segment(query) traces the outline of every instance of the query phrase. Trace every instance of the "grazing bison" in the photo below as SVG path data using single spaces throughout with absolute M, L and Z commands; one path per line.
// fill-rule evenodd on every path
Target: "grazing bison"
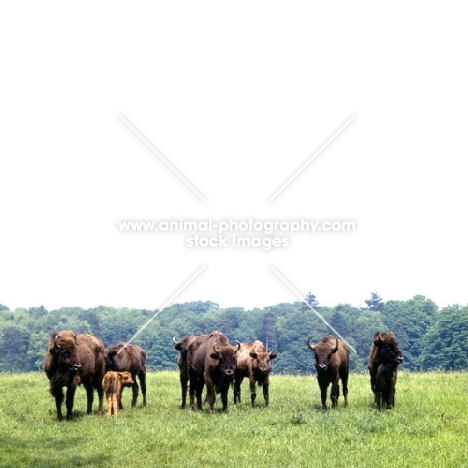
M 103 389 L 106 395 L 108 410 L 108 418 L 114 417 L 117 418 L 119 397 L 124 386 L 131 387 L 134 382 L 131 373 L 126 371 L 120 372 L 108 371 L 105 375 L 102 382 Z
M 234 374 L 236 367 L 236 354 L 240 347 L 240 343 L 237 342 L 237 347 L 231 346 L 227 337 L 218 331 L 214 331 L 209 335 L 199 335 L 188 344 L 187 362 L 190 385 L 189 391 L 190 397 L 190 408 L 193 409 L 195 395 L 197 400 L 197 408 L 201 409 L 202 405 L 201 398 L 203 388 L 206 384 L 207 393 L 205 402 L 209 403 L 209 411 L 213 414 L 216 393 L 220 393 L 223 406 L 223 411 L 227 411 L 229 386 L 234 378 Z
M 187 364 L 187 353 L 188 347 L 190 342 L 196 338 L 195 336 L 191 335 L 185 337 L 178 341 L 177 342 L 173 336 L 173 341 L 175 348 L 179 353 L 177 364 L 179 368 L 180 378 L 182 397 L 182 402 L 181 407 L 183 410 L 186 406 L 186 399 L 188 386 L 188 382 L 189 378 Z
M 345 401 L 345 407 L 349 406 L 347 397 L 348 393 L 349 357 L 349 349 L 343 341 L 339 340 L 333 336 L 324 336 L 319 344 L 311 344 L 308 338 L 308 346 L 315 354 L 315 367 L 317 371 L 317 377 L 321 392 L 322 409 L 327 409 L 326 403 L 327 389 L 330 383 L 332 384 L 331 393 L 332 409 L 336 409 L 339 395 L 339 381 L 341 378 L 343 389 L 343 393 Z
M 262 342 L 257 340 L 251 343 L 242 343 L 237 354 L 237 365 L 235 373 L 234 386 L 234 402 L 235 404 L 241 401 L 241 385 L 245 376 L 249 379 L 251 402 L 253 408 L 256 397 L 256 382 L 259 386 L 263 386 L 263 394 L 266 408 L 269 404 L 269 389 L 271 365 L 270 361 L 276 358 L 277 354 L 273 352 L 266 352 Z
M 139 391 L 139 387 L 136 381 L 137 375 L 140 382 L 141 390 L 143 397 L 143 407 L 146 407 L 146 353 L 139 345 L 127 344 L 120 342 L 106 349 L 104 353 L 106 371 L 114 371 L 121 372 L 126 371 L 131 373 L 133 381 L 132 390 L 133 394 L 132 398 L 131 407 L 135 408 Z M 121 398 L 123 387 L 119 396 L 119 409 L 123 409 Z
M 381 399 L 387 404 L 387 408 L 390 409 L 394 407 L 395 388 L 397 377 L 397 367 L 404 359 L 396 341 L 395 336 L 393 332 L 382 333 L 376 332 L 373 337 L 368 363 L 368 368 L 370 373 L 371 387 L 374 394 L 376 406 L 380 411 Z
M 87 393 L 87 414 L 92 414 L 93 397 L 93 389 L 97 390 L 99 399 L 98 414 L 102 414 L 103 395 L 102 384 L 104 373 L 104 347 L 102 341 L 96 337 L 85 334 L 75 334 L 70 330 L 52 333 L 48 346 L 45 359 L 44 370 L 50 382 L 50 392 L 55 398 L 58 422 L 63 419 L 61 407 L 64 397 L 62 388 L 67 386 L 66 399 L 66 406 L 67 410 L 66 419 L 71 420 L 76 387 L 82 383 Z

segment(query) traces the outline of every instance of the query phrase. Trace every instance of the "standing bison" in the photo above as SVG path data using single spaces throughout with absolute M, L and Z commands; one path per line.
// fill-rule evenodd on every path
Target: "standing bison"
M 197 337 L 191 335 L 184 337 L 177 342 L 173 336 L 173 341 L 175 348 L 179 353 L 177 364 L 179 368 L 180 380 L 181 385 L 182 399 L 181 407 L 183 410 L 186 406 L 186 399 L 188 386 L 188 382 L 189 378 L 187 364 L 187 354 L 189 343 Z
M 66 399 L 66 406 L 67 410 L 66 419 L 71 421 L 75 392 L 78 385 L 83 384 L 87 393 L 87 414 L 92 414 L 93 397 L 93 389 L 97 390 L 99 399 L 98 414 L 102 414 L 103 396 L 102 381 L 104 374 L 104 347 L 102 341 L 96 337 L 85 334 L 75 334 L 70 330 L 52 333 L 45 358 L 44 370 L 50 382 L 50 392 L 55 398 L 58 422 L 63 419 L 61 407 L 64 397 L 62 388 L 67 386 Z
M 256 397 L 256 382 L 259 386 L 263 386 L 263 394 L 266 408 L 269 404 L 269 386 L 270 382 L 269 378 L 271 369 L 271 360 L 276 358 L 277 354 L 273 352 L 267 352 L 264 347 L 261 341 L 257 340 L 251 343 L 242 343 L 237 354 L 237 365 L 235 373 L 234 388 L 234 402 L 235 404 L 241 401 L 241 385 L 244 377 L 248 377 L 249 381 L 251 400 L 251 405 L 253 408 Z
M 228 399 L 228 392 L 230 385 L 234 378 L 234 374 L 236 369 L 236 356 L 241 344 L 237 342 L 237 347 L 231 346 L 227 337 L 218 331 L 214 331 L 209 335 L 199 335 L 189 343 L 187 353 L 187 362 L 190 385 L 189 391 L 190 397 L 190 408 L 193 409 L 195 395 L 197 400 L 197 408 L 202 409 L 201 395 L 205 384 L 207 392 L 205 402 L 209 403 L 209 411 L 213 414 L 216 393 L 220 394 L 223 406 L 223 411 L 227 411 Z
M 371 388 L 374 394 L 376 407 L 380 410 L 381 400 L 383 399 L 389 409 L 393 408 L 395 404 L 395 389 L 397 377 L 397 367 L 404 359 L 396 341 L 395 336 L 393 332 L 382 333 L 376 332 L 373 337 L 368 363 L 368 367 L 370 374 Z
M 131 387 L 134 382 L 130 373 L 126 371 L 120 372 L 108 371 L 105 375 L 102 382 L 103 389 L 106 395 L 108 410 L 108 418 L 115 417 L 117 419 L 119 398 L 122 391 L 122 387 L 127 386 Z
M 324 336 L 319 344 L 311 344 L 308 338 L 308 346 L 315 354 L 315 365 L 319 385 L 321 392 L 322 409 L 327 409 L 326 403 L 327 389 L 330 383 L 332 384 L 331 393 L 332 409 L 336 409 L 339 395 L 339 380 L 341 379 L 343 388 L 343 392 L 346 408 L 348 405 L 348 401 L 347 397 L 348 393 L 349 357 L 349 349 L 343 341 L 339 340 L 333 336 Z
M 139 391 L 139 387 L 136 381 L 137 375 L 140 382 L 141 390 L 143 397 L 143 407 L 146 407 L 146 353 L 139 345 L 127 344 L 120 342 L 106 349 L 104 354 L 105 362 L 105 370 L 121 372 L 126 371 L 131 373 L 133 381 L 132 388 L 133 393 L 132 398 L 131 407 L 135 409 Z M 119 409 L 123 409 L 121 397 L 124 387 L 122 387 L 118 400 L 119 402 Z

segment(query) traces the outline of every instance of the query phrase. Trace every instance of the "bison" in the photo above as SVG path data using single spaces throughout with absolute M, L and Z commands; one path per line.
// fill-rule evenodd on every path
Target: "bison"
M 380 411 L 381 399 L 386 403 L 388 409 L 392 409 L 395 404 L 395 389 L 397 377 L 397 368 L 399 364 L 403 362 L 403 356 L 398 346 L 393 332 L 382 333 L 374 332 L 368 363 L 368 367 L 370 375 L 371 388 L 374 394 L 374 400 L 376 406 Z
M 214 331 L 209 335 L 199 335 L 189 343 L 187 353 L 187 360 L 188 372 L 190 383 L 189 393 L 190 397 L 190 409 L 193 409 L 195 395 L 197 400 L 197 408 L 201 409 L 202 406 L 201 397 L 204 385 L 206 385 L 207 392 L 205 402 L 209 403 L 209 412 L 213 414 L 216 393 L 220 393 L 223 407 L 223 411 L 227 411 L 228 399 L 228 393 L 229 387 L 233 379 L 236 368 L 236 355 L 241 345 L 237 341 L 237 347 L 231 346 L 227 337 L 218 331 Z
M 92 414 L 92 409 L 94 396 L 93 389 L 97 391 L 99 399 L 98 414 L 102 414 L 103 395 L 102 384 L 104 373 L 104 347 L 102 342 L 99 338 L 86 334 L 75 334 L 70 329 L 52 333 L 49 342 L 45 358 L 44 369 L 50 382 L 50 392 L 55 398 L 57 413 L 57 420 L 61 422 L 63 418 L 61 406 L 64 398 L 62 388 L 67 386 L 66 398 L 67 420 L 71 420 L 75 392 L 78 385 L 83 384 L 87 393 L 87 414 Z
M 245 376 L 249 379 L 251 402 L 253 408 L 256 397 L 256 382 L 259 386 L 263 386 L 263 394 L 266 408 L 269 404 L 269 390 L 271 365 L 270 361 L 278 356 L 275 352 L 267 352 L 264 347 L 261 341 L 257 340 L 251 343 L 242 343 L 237 354 L 237 365 L 234 380 L 234 403 L 241 403 L 241 385 Z
M 321 392 L 322 409 L 327 409 L 326 403 L 327 389 L 330 383 L 332 384 L 331 393 L 332 409 L 336 409 L 339 395 L 339 380 L 341 379 L 343 388 L 343 392 L 346 408 L 348 405 L 348 401 L 347 397 L 348 393 L 349 357 L 349 348 L 343 341 L 339 340 L 333 336 L 324 336 L 319 344 L 310 344 L 311 337 L 308 340 L 308 346 L 315 354 L 315 365 L 319 385 Z
M 173 341 L 175 348 L 179 353 L 177 364 L 179 368 L 180 380 L 181 385 L 182 399 L 181 407 L 183 410 L 186 406 L 186 399 L 188 386 L 188 382 L 189 378 L 187 364 L 187 355 L 188 347 L 191 341 L 196 338 L 192 335 L 185 337 L 178 341 L 177 342 L 173 336 Z
M 114 417 L 117 418 L 119 397 L 121 395 L 122 389 L 125 386 L 131 387 L 134 382 L 131 373 L 126 371 L 120 372 L 108 371 L 105 375 L 102 382 L 103 389 L 106 395 L 108 408 L 108 418 Z
M 139 391 L 139 387 L 136 381 L 137 375 L 140 382 L 141 390 L 143 397 L 143 407 L 146 407 L 146 352 L 140 346 L 136 345 L 120 342 L 106 349 L 104 353 L 105 363 L 105 370 L 121 372 L 126 371 L 131 373 L 133 381 L 132 390 L 132 398 L 131 407 L 135 409 Z M 119 397 L 119 409 L 123 409 L 121 397 L 124 387 L 122 387 Z

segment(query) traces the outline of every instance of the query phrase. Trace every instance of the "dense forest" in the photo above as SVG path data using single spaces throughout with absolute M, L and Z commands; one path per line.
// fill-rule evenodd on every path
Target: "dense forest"
M 249 342 L 259 338 L 270 350 L 275 350 L 279 356 L 274 362 L 274 373 L 306 373 L 314 371 L 313 356 L 306 343 L 310 336 L 315 343 L 331 331 L 317 316 L 307 303 L 316 310 L 356 349 L 357 353 L 351 352 L 351 370 L 365 371 L 372 336 L 375 331 L 394 331 L 405 358 L 402 368 L 416 371 L 429 369 L 456 370 L 468 368 L 468 306 L 455 305 L 439 309 L 433 301 L 420 294 L 406 301 L 390 300 L 384 303 L 378 294 L 373 292 L 362 309 L 344 303 L 333 307 L 321 307 L 315 296 L 309 293 L 303 302 L 283 303 L 259 309 L 246 310 L 239 307 L 221 308 L 214 302 L 194 302 L 172 305 L 161 311 L 101 306 L 89 309 L 66 307 L 49 311 L 42 307 L 10 309 L 0 304 L 0 371 L 19 372 L 41 370 L 50 334 L 54 331 L 70 329 L 77 333 L 88 333 L 101 337 L 106 347 L 121 341 L 127 341 L 146 324 L 133 342 L 146 349 L 148 370 L 175 369 L 177 357 L 172 341 L 173 335 L 178 339 L 186 335 L 208 333 L 216 329 L 227 335 L 231 341 Z

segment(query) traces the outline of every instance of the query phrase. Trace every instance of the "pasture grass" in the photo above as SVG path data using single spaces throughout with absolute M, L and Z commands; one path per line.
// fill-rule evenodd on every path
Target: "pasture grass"
M 49 385 L 45 373 L 0 374 L 0 467 L 137 467 L 278 467 L 360 467 L 468 467 L 467 442 L 468 416 L 467 401 L 468 373 L 419 373 L 399 372 L 395 410 L 374 410 L 368 374 L 351 374 L 349 384 L 349 407 L 344 410 L 341 396 L 338 410 L 321 410 L 318 384 L 314 376 L 271 375 L 270 408 L 265 409 L 261 389 L 257 396 L 257 408 L 251 408 L 247 381 L 242 386 L 242 403 L 234 407 L 232 389 L 229 395 L 229 412 L 220 412 L 221 402 L 217 397 L 215 414 L 209 415 L 206 407 L 201 411 L 181 410 L 179 376 L 174 370 L 148 374 L 148 408 L 141 408 L 141 396 L 136 409 L 130 409 L 131 391 L 126 388 L 123 398 L 124 410 L 119 411 L 117 419 L 85 414 L 86 396 L 82 387 L 76 391 L 73 421 L 57 422 L 54 398 L 48 393 Z

